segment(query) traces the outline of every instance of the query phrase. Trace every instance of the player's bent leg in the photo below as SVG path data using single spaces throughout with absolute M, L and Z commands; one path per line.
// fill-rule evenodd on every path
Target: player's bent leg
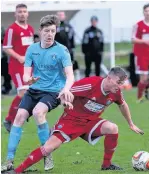
M 46 115 L 48 111 L 48 109 L 47 105 L 41 102 L 39 102 L 35 107 L 33 110 L 33 115 L 36 121 L 36 122 L 38 129 L 38 136 L 42 146 L 43 145 L 44 145 L 47 140 L 48 140 L 50 132 L 49 126 L 46 120 Z M 54 165 L 53 159 L 51 154 L 48 155 L 48 156 L 44 158 L 44 168 L 45 170 L 49 170 L 53 169 Z
M 62 141 L 58 138 L 56 136 L 52 135 L 45 144 L 44 146 L 38 148 L 30 153 L 30 154 L 19 167 L 18 166 L 15 170 L 16 173 L 22 173 L 23 171 L 39 161 L 50 153 L 52 152 L 59 147 L 60 147 L 60 146 L 62 143 Z
M 118 140 L 118 126 L 115 124 L 108 121 L 107 121 L 103 123 L 101 127 L 101 134 L 105 136 L 104 145 L 104 156 L 103 163 L 101 169 L 102 170 L 122 170 L 122 168 L 118 166 L 111 163 L 113 155 L 116 149 Z
M 22 129 L 21 127 L 24 123 L 26 119 L 27 119 L 29 115 L 28 111 L 25 110 L 20 108 L 17 113 L 15 120 L 11 129 L 9 137 L 8 146 L 7 159 L 5 164 L 1 166 L 1 170 L 2 172 L 7 171 L 13 169 L 13 163 L 17 147 L 21 138 L 22 133 Z

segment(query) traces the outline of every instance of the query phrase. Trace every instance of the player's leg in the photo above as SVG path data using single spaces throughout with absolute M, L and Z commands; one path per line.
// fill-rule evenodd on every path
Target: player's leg
M 140 74 L 140 79 L 138 85 L 138 100 L 142 100 L 143 95 L 145 90 L 147 86 L 148 75 L 146 74 Z
M 88 126 L 86 134 L 84 134 L 82 138 L 87 141 L 91 144 L 93 145 L 103 136 L 105 136 L 104 145 L 104 154 L 103 163 L 101 169 L 104 170 L 121 170 L 122 168 L 111 163 L 112 159 L 114 153 L 117 146 L 118 134 L 118 129 L 117 125 L 106 120 L 100 119 L 99 120 L 93 121 L 90 122 Z
M 12 125 L 14 120 L 17 113 L 18 107 L 24 94 L 28 88 L 28 85 L 24 85 L 23 78 L 23 72 L 19 72 L 21 73 L 12 73 L 11 76 L 13 83 L 14 81 L 15 86 L 17 89 L 18 93 L 17 95 L 13 100 L 9 109 L 8 115 L 6 117 L 4 121 L 4 126 L 8 132 L 10 132 L 11 126 Z
M 9 170 L 13 167 L 13 163 L 15 155 L 16 150 L 18 146 L 20 139 L 21 141 L 22 130 L 22 126 L 26 120 L 32 112 L 33 107 L 36 105 L 35 101 L 33 101 L 31 96 L 27 94 L 29 93 L 27 92 L 24 96 L 19 106 L 19 108 L 13 124 L 10 132 L 8 144 L 8 148 L 6 164 L 2 165 L 1 169 L 2 171 Z
M 22 128 L 21 128 L 25 121 L 28 117 L 29 116 L 28 112 L 24 109 L 18 109 L 17 116 L 16 114 L 15 120 L 13 124 L 9 135 L 8 146 L 7 158 L 5 163 L 1 166 L 1 170 L 2 172 L 7 171 L 13 169 L 13 163 L 17 147 L 21 138 L 22 132 Z
M 148 64 L 146 58 L 147 57 L 135 57 L 136 61 L 136 66 L 137 64 L 136 69 L 136 73 L 139 74 L 140 79 L 138 85 L 138 90 L 137 94 L 138 102 L 142 102 L 143 100 L 143 95 L 147 85 L 148 81 Z
M 51 134 L 48 123 L 47 122 L 46 118 L 47 112 L 49 112 L 53 109 L 57 107 L 60 103 L 61 102 L 57 99 L 58 93 L 51 93 L 46 95 L 45 95 L 35 107 L 33 110 L 33 115 L 36 121 L 36 122 L 38 129 L 38 136 L 42 146 L 43 146 L 48 139 L 50 134 Z M 52 156 L 50 153 L 45 159 L 44 157 L 44 166 L 45 170 L 48 170 L 53 169 L 54 165 L 53 161 Z
M 52 134 L 46 142 L 42 147 L 38 148 L 32 152 L 29 156 L 20 166 L 15 169 L 16 172 L 22 172 L 27 168 L 36 163 L 46 156 L 47 156 L 52 152 L 58 148 L 59 148 L 61 144 L 65 142 L 69 142 L 74 139 L 75 139 L 85 132 L 86 128 L 86 126 L 83 122 L 82 125 L 78 125 L 78 121 L 76 119 L 76 121 L 71 119 L 72 116 L 68 115 L 65 113 L 63 113 L 59 120 L 56 124 L 53 129 Z
M 26 169 L 28 168 L 42 159 L 46 156 L 48 156 L 48 154 L 52 152 L 58 148 L 60 147 L 60 145 L 64 142 L 62 141 L 54 135 L 52 135 L 47 141 L 44 146 L 42 146 L 31 152 L 29 156 L 22 162 L 24 163 L 20 163 L 22 164 L 18 166 L 15 170 L 16 173 L 21 173 Z

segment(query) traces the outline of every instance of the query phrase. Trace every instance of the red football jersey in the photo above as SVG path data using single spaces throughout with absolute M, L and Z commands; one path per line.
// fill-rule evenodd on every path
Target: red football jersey
M 33 36 L 34 32 L 33 28 L 29 25 L 28 24 L 27 28 L 23 28 L 23 26 L 21 26 L 16 22 L 15 22 L 8 28 L 5 34 L 3 45 L 3 48 L 11 48 L 17 53 L 22 56 L 25 56 L 25 53 L 29 45 L 31 45 L 33 42 Z M 19 72 L 19 69 L 23 69 L 23 64 L 19 63 L 19 61 L 12 57 L 10 57 L 9 68 L 9 72 L 11 75 L 11 72 Z
M 139 21 L 134 27 L 133 32 L 133 36 L 131 37 L 145 40 L 148 40 L 149 42 L 149 25 L 146 24 L 145 21 L 141 20 L 143 21 Z M 135 43 L 134 46 L 134 54 L 137 56 L 148 56 L 149 58 L 149 46 L 145 44 L 139 44 Z
M 121 91 L 119 90 L 115 93 L 110 93 L 106 95 L 103 89 L 103 82 L 104 78 L 95 76 L 91 77 L 90 77 L 82 79 L 74 83 L 74 84 L 71 89 L 71 91 L 74 95 L 75 96 L 73 104 L 74 105 L 74 109 L 73 110 L 69 110 L 67 107 L 65 110 L 69 115 L 77 117 L 82 119 L 93 120 L 98 118 L 107 106 L 108 106 L 114 102 L 118 104 L 119 105 L 123 104 L 124 100 L 122 96 Z

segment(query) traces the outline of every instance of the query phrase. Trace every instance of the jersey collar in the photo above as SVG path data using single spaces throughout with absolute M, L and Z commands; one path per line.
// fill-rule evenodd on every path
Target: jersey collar
M 28 27 L 28 25 L 24 26 L 22 25 L 17 21 L 14 22 L 19 26 L 24 29 L 27 29 Z

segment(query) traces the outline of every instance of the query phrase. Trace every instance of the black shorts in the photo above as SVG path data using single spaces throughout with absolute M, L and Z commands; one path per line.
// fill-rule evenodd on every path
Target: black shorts
M 58 95 L 58 93 L 54 92 L 46 92 L 39 90 L 31 89 L 31 88 L 28 90 L 27 91 L 22 99 L 21 104 L 20 102 L 19 108 L 23 108 L 23 109 L 27 110 L 30 116 L 32 115 L 32 112 L 34 108 L 37 104 L 39 102 L 41 102 L 47 105 L 48 107 L 48 112 L 49 112 L 53 109 L 57 107 L 60 103 L 60 101 L 61 100 L 57 99 Z

